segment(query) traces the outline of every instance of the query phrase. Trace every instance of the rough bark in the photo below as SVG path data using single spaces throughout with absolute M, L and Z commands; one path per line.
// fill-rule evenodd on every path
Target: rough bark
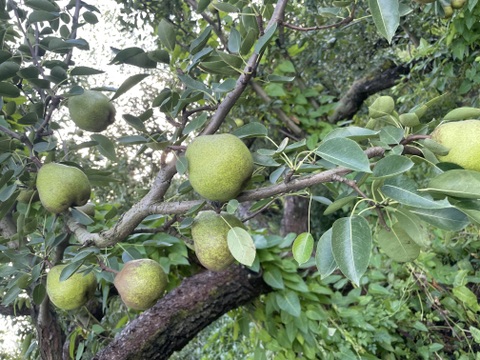
M 38 348 L 40 352 L 40 358 L 43 360 L 59 360 L 61 357 L 65 336 L 60 326 L 60 324 L 55 313 L 52 309 L 48 297 L 45 297 L 44 301 L 38 306 L 33 306 L 32 309 L 31 315 L 37 331 L 37 341 L 39 345 Z
M 281 227 L 281 232 L 284 237 L 287 233 L 292 233 L 300 234 L 308 231 L 308 205 L 309 201 L 308 198 L 297 196 L 289 196 L 285 198 L 282 222 Z
M 358 112 L 364 101 L 370 96 L 381 91 L 392 87 L 397 84 L 402 75 L 408 74 L 410 70 L 409 66 L 405 64 L 400 65 L 395 65 L 373 76 L 368 76 L 355 81 L 338 103 L 333 114 L 328 120 L 333 123 L 350 118 L 357 112 Z
M 233 266 L 222 272 L 205 271 L 184 280 L 180 286 L 170 292 L 153 307 L 143 313 L 126 326 L 124 330 L 107 346 L 96 355 L 93 360 L 161 359 L 168 359 L 173 352 L 182 348 L 201 330 L 228 311 L 250 302 L 261 294 L 269 291 L 269 287 L 264 283 L 260 275 L 238 266 Z

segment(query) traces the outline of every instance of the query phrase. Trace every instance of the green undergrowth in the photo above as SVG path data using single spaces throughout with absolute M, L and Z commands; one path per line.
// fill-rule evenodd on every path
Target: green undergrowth
M 473 227 L 459 233 L 449 233 L 438 230 L 431 234 L 431 251 L 422 254 L 412 263 L 397 263 L 375 250 L 367 273 L 363 276 L 360 287 L 354 287 L 342 275 L 335 273 L 321 280 L 314 267 L 298 269 L 292 259 L 281 259 L 282 248 L 272 249 L 268 252 L 260 253 L 263 268 L 270 274 L 266 279 L 276 287 L 274 291 L 257 299 L 254 303 L 246 307 L 232 311 L 204 330 L 180 352 L 173 355 L 172 359 L 320 359 L 387 359 L 480 359 L 480 326 L 479 321 L 480 271 L 478 230 Z

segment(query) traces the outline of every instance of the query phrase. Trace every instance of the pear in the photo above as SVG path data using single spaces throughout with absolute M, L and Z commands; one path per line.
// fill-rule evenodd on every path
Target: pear
M 138 259 L 127 262 L 119 273 L 115 275 L 114 284 L 123 302 L 130 308 L 137 310 L 146 310 L 155 304 L 157 300 L 163 296 L 167 285 L 168 279 L 160 264 L 153 260 L 149 259 Z
M 439 125 L 431 134 L 433 140 L 449 149 L 448 155 L 437 155 L 439 160 L 443 162 L 450 162 L 458 165 L 466 169 L 471 170 L 480 171 L 480 120 L 465 120 L 461 121 L 450 122 Z
M 194 190 L 203 197 L 212 201 L 227 201 L 236 197 L 241 191 L 246 183 L 250 178 L 253 172 L 253 158 L 248 148 L 240 139 L 233 135 L 229 134 L 217 134 L 213 135 L 205 135 L 195 138 L 188 146 L 185 155 L 188 162 L 188 175 L 190 183 Z
M 96 280 L 95 276 L 92 272 L 85 274 L 81 272 L 77 272 L 66 280 L 60 282 L 60 275 L 62 271 L 67 265 L 63 264 L 61 265 L 57 265 L 51 268 L 47 275 L 46 286 L 47 295 L 53 304 L 59 308 L 65 310 L 74 310 L 86 304 L 94 295 L 96 287 Z
M 100 92 L 91 90 L 85 90 L 82 94 L 70 97 L 68 100 L 68 107 L 71 119 L 80 129 L 93 132 L 100 132 L 104 130 L 115 121 L 116 109 L 107 96 Z
M 220 215 L 213 211 L 202 211 L 196 216 L 192 225 L 191 232 L 194 245 L 195 254 L 202 265 L 206 268 L 213 271 L 219 271 L 223 270 L 233 263 L 234 259 L 228 247 L 227 236 L 230 229 L 234 227 L 240 227 L 246 229 L 242 222 L 234 216 L 223 212 Z
M 42 204 L 48 211 L 57 214 L 66 210 L 71 206 L 81 206 L 87 203 L 90 197 L 91 189 L 89 181 L 87 177 L 83 171 L 76 167 L 55 163 L 49 163 L 42 166 L 38 172 L 36 183 L 37 190 Z

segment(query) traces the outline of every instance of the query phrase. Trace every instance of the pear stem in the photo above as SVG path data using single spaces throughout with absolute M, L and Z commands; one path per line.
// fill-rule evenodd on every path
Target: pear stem
M 101 260 L 98 261 L 100 268 L 104 271 L 109 272 L 114 274 L 118 274 L 120 272 L 109 267 Z

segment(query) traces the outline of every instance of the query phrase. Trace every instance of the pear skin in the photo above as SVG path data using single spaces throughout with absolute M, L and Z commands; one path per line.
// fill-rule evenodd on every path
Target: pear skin
M 224 202 L 234 198 L 241 192 L 245 184 L 250 178 L 253 172 L 254 165 L 253 158 L 248 148 L 240 139 L 233 135 L 229 134 L 216 134 L 214 135 L 205 135 L 195 138 L 187 147 L 185 155 L 188 162 L 188 175 L 190 183 L 193 188 L 198 194 L 207 199 L 213 201 L 220 201 Z
M 80 129 L 92 132 L 102 132 L 110 125 L 114 123 L 116 111 L 115 107 L 108 97 L 99 91 L 89 90 L 85 90 L 82 94 L 70 97 L 68 100 L 68 107 L 71 119 Z
M 88 178 L 83 171 L 76 167 L 55 163 L 49 163 L 42 166 L 38 172 L 36 182 L 37 189 L 42 205 L 49 211 L 56 214 L 60 213 L 66 210 L 71 206 L 81 206 L 87 203 L 90 197 L 91 191 L 91 187 Z

